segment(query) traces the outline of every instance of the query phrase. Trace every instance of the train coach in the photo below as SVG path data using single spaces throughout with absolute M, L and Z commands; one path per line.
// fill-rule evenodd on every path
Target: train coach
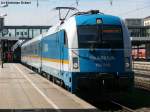
M 113 16 L 100 13 L 96 11 L 90 11 L 88 12 L 75 14 L 66 20 L 62 23 L 50 28 L 48 32 L 32 39 L 22 45 L 21 50 L 21 59 L 22 63 L 29 65 L 36 69 L 41 73 L 45 73 L 49 75 L 50 78 L 56 80 L 66 87 L 69 91 L 75 93 L 78 89 L 87 88 L 99 88 L 104 87 L 108 89 L 126 89 L 132 87 L 134 83 L 134 74 L 132 70 L 131 55 L 131 42 L 129 37 L 127 28 L 122 20 L 118 17 Z

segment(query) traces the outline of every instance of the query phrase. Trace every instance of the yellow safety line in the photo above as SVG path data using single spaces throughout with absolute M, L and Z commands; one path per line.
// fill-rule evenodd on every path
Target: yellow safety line
M 42 58 L 42 60 L 50 62 L 54 62 L 58 63 L 69 64 L 69 61 L 67 60 L 54 59 L 50 58 Z M 37 58 L 41 58 L 38 56 L 33 56 L 35 55 L 31 56 L 26 56 L 28 57 Z

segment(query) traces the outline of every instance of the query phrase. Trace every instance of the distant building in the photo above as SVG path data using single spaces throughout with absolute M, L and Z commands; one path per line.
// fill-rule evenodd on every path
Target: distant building
M 149 17 L 144 18 L 144 26 L 150 26 L 150 16 L 147 16 Z
M 146 27 L 150 27 L 150 16 L 149 16 L 145 18 L 144 19 L 144 26 Z M 150 29 L 147 29 L 146 31 L 149 35 L 150 37 Z
M 14 39 L 25 38 L 33 38 L 45 32 L 47 32 L 50 27 L 51 26 L 4 26 L 3 29 L 4 30 L 0 32 L 0 38 L 12 39 L 16 38 Z
M 125 24 L 128 26 L 144 26 L 144 24 L 143 19 L 139 18 L 127 18 L 129 19 L 125 19 Z
M 3 27 L 0 27 L 0 61 L 2 57 L 1 56 L 3 50 L 3 61 L 10 62 L 11 62 L 13 58 L 10 58 L 6 57 L 11 55 L 11 57 L 15 56 L 16 58 L 13 59 L 13 60 L 18 62 L 20 61 L 20 53 L 19 48 L 17 51 L 15 50 L 14 54 L 15 52 L 16 54 L 12 56 L 12 51 L 13 51 L 12 49 L 14 45 L 19 39 L 23 40 L 28 39 L 26 40 L 31 39 L 39 35 L 48 31 L 48 29 L 52 26 L 6 26 L 0 25 L 1 26 Z M 16 49 L 18 48 L 14 48 Z M 11 59 L 10 61 L 9 59 L 10 59 Z M 3 43 L 4 42 L 6 43 Z

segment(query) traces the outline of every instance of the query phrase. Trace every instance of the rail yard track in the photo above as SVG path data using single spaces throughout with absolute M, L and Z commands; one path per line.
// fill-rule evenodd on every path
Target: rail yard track
M 133 62 L 133 69 L 138 70 L 146 71 L 150 71 L 150 62 Z
M 112 100 L 111 103 L 112 103 L 120 107 L 121 107 L 121 112 L 134 112 L 136 111 L 132 109 L 121 104 L 117 102 Z
M 133 65 L 134 70 L 135 74 L 135 86 L 139 88 L 146 89 L 144 90 L 149 90 L 150 92 L 150 62 L 134 62 Z
M 148 80 L 144 80 L 143 78 L 139 77 L 135 77 L 135 87 L 141 88 L 146 90 L 150 91 L 150 79 Z

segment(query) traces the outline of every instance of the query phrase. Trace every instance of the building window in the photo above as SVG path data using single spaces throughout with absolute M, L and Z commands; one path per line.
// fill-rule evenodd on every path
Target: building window
M 16 35 L 19 35 L 19 32 L 16 32 Z
M 24 35 L 27 35 L 27 32 L 24 32 Z
M 9 33 L 9 37 L 11 37 L 11 33 Z
M 21 32 L 21 36 L 23 36 L 23 32 Z

